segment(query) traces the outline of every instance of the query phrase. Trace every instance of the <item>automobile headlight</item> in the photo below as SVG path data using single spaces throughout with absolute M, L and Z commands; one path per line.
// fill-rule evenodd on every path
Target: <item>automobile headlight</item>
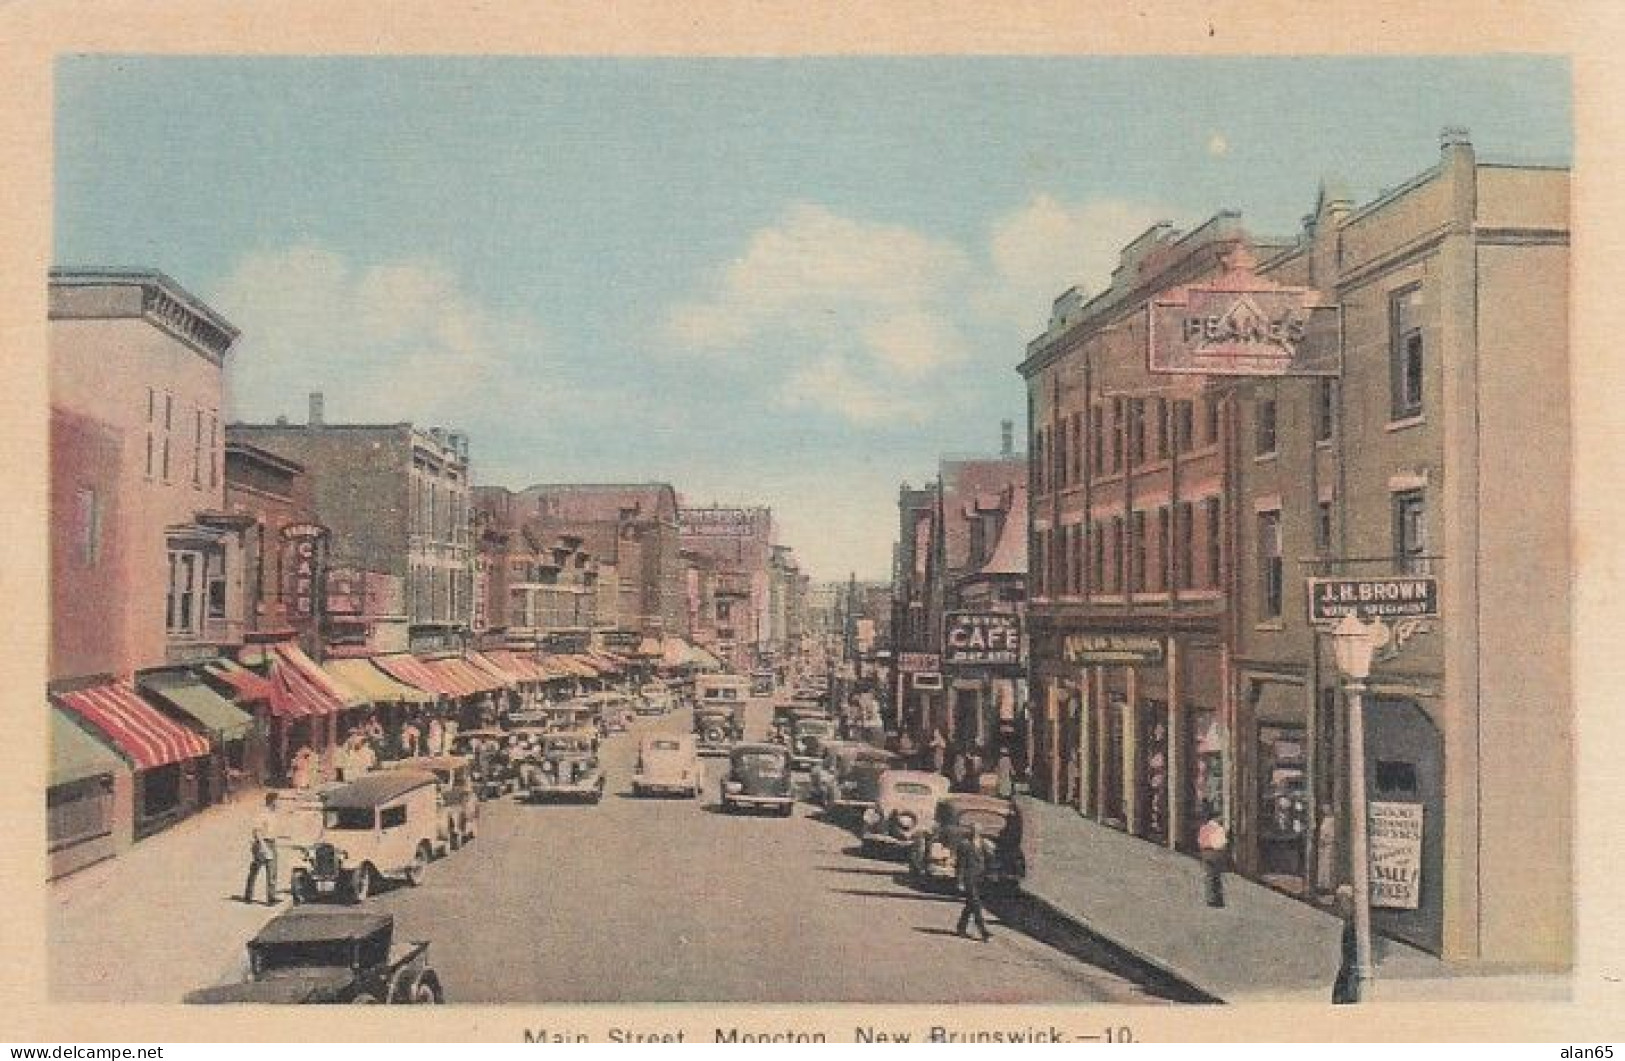
M 906 811 L 904 812 L 899 812 L 895 815 L 895 819 L 899 827 L 906 830 L 913 828 L 917 820 L 915 815 Z
M 882 819 L 881 814 L 874 808 L 872 807 L 865 810 L 863 814 L 863 821 L 866 826 L 873 828 L 879 825 Z
M 739 794 L 743 789 L 743 784 L 737 781 L 730 780 L 725 783 L 724 787 L 725 791 L 731 794 Z

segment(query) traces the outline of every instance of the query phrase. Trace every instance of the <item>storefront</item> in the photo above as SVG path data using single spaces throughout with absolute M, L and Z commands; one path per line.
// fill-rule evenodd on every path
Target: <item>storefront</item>
M 133 837 L 139 839 L 161 830 L 193 813 L 198 807 L 199 774 L 206 769 L 210 748 L 206 739 L 170 719 L 140 697 L 133 686 L 121 681 L 102 679 L 93 684 L 64 688 L 54 694 L 55 702 L 75 719 L 97 733 L 129 762 L 133 773 Z
M 228 798 L 243 776 L 244 765 L 248 760 L 247 745 L 255 736 L 254 719 L 205 684 L 197 674 L 189 670 L 176 669 L 143 673 L 136 678 L 136 685 L 143 695 L 176 721 L 192 726 L 207 738 L 213 750 L 208 762 L 198 773 L 197 801 L 200 806 L 221 802 Z
M 113 856 L 130 843 L 132 818 L 132 778 L 128 763 L 60 709 L 49 706 L 51 754 L 46 802 L 49 879 L 54 879 Z

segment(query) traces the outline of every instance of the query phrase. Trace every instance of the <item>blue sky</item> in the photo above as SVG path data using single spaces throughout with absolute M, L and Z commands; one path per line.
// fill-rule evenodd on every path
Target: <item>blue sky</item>
M 66 57 L 57 66 L 56 262 L 71 265 L 137 265 L 163 269 L 244 329 L 227 380 L 234 417 L 303 416 L 307 390 L 324 390 L 330 421 L 416 420 L 470 431 L 478 480 L 520 487 L 537 481 L 669 481 L 693 501 L 766 502 L 816 578 L 886 576 L 899 482 L 930 477 L 938 455 L 996 449 L 1000 419 L 1025 415 L 1016 362 L 1064 287 L 1102 287 L 1120 245 L 1156 219 L 1190 227 L 1222 208 L 1239 209 L 1255 232 L 1292 235 L 1323 177 L 1336 177 L 1361 201 L 1433 164 L 1441 126 L 1466 125 L 1482 158 L 1567 164 L 1572 154 L 1568 65 L 1558 60 L 1514 57 L 1342 59 L 329 59 Z

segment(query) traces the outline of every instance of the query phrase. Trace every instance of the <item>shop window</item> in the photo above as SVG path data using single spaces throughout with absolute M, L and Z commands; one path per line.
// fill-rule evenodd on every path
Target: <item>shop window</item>
M 1277 403 L 1273 397 L 1259 397 L 1255 404 L 1255 455 L 1262 457 L 1275 455 L 1277 449 Z
M 1192 764 L 1190 793 L 1192 814 L 1187 818 L 1186 845 L 1195 846 L 1197 829 L 1210 817 L 1226 820 L 1224 756 L 1224 737 L 1217 710 L 1191 707 L 1187 709 Z
M 1166 842 L 1168 833 L 1168 714 L 1166 701 L 1146 699 L 1141 702 L 1138 774 L 1140 783 L 1138 815 L 1139 836 L 1158 843 Z
M 1428 574 L 1430 566 L 1426 557 L 1427 550 L 1424 495 L 1422 490 L 1414 490 L 1393 494 L 1394 524 L 1394 549 L 1398 573 L 1405 575 Z
M 177 809 L 181 801 L 181 783 L 182 779 L 181 764 L 175 763 L 147 770 L 141 773 L 141 813 L 143 818 L 159 817 Z
M 1328 442 L 1333 438 L 1335 431 L 1336 405 L 1336 380 L 1331 378 L 1321 378 L 1316 380 L 1314 416 L 1314 438 L 1316 442 Z
M 108 835 L 111 831 L 113 807 L 112 778 L 107 774 L 51 787 L 47 791 L 48 838 L 49 850 L 53 851 Z
M 1277 619 L 1282 613 L 1283 572 L 1281 514 L 1278 510 L 1257 513 L 1258 583 L 1258 606 L 1261 619 Z
M 1422 413 L 1425 360 L 1424 337 L 1421 316 L 1421 287 L 1417 285 L 1392 294 L 1389 305 L 1390 325 L 1391 416 L 1396 420 L 1418 416 Z
M 1304 845 L 1309 828 L 1309 811 L 1304 752 L 1304 729 L 1299 726 L 1259 726 L 1258 780 L 1260 801 L 1258 826 L 1260 869 L 1266 877 L 1277 875 L 1302 878 L 1304 873 Z

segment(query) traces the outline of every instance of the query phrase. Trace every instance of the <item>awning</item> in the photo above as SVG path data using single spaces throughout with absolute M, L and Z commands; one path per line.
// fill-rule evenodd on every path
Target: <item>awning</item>
M 368 702 L 358 691 L 340 685 L 296 645 L 290 642 L 245 647 L 239 654 L 243 663 L 267 665 L 272 689 L 270 703 L 273 716 L 283 718 L 322 716 L 363 706 Z
M 520 679 L 502 668 L 478 652 L 467 652 L 461 657 L 455 658 L 454 662 L 461 668 L 467 671 L 473 680 L 481 683 L 481 691 L 512 688 Z
M 107 774 L 128 773 L 129 767 L 117 754 L 89 733 L 62 709 L 50 707 L 51 758 L 48 785 L 52 787 Z
M 433 694 L 455 697 L 462 695 L 455 690 L 441 674 L 430 668 L 426 662 L 409 653 L 395 653 L 373 657 L 372 662 L 395 679 Z
M 203 669 L 206 673 L 218 679 L 231 689 L 239 703 L 258 702 L 269 702 L 274 694 L 273 682 L 229 659 L 217 659 L 204 664 Z
M 426 661 L 430 669 L 438 673 L 453 690 L 453 696 L 464 697 L 476 696 L 509 685 L 505 679 L 500 679 L 460 657 L 444 657 Z
M 652 637 L 644 637 L 636 649 L 636 655 L 649 658 L 660 658 L 663 654 L 663 646 L 660 640 Z
M 330 675 L 344 684 L 361 692 L 373 703 L 408 703 L 421 704 L 432 703 L 435 698 L 433 694 L 397 680 L 365 658 L 341 658 L 327 660 L 322 666 Z
M 209 754 L 209 744 L 204 738 L 169 719 L 139 696 L 133 686 L 119 681 L 110 682 L 56 695 L 59 704 L 102 734 L 140 770 L 151 769 Z
M 313 660 L 296 645 L 291 643 L 280 643 L 272 646 L 281 666 L 295 671 L 312 686 L 316 688 L 338 705 L 338 710 L 345 710 L 365 706 L 369 701 L 361 692 L 341 686 Z
M 516 681 L 527 683 L 543 682 L 549 679 L 548 673 L 531 660 L 510 650 L 491 650 L 481 653 L 475 653 L 470 656 L 475 662 L 494 667 Z
M 619 673 L 624 667 L 625 661 L 607 652 L 599 650 L 591 650 L 588 655 L 589 662 L 602 667 L 606 673 L 612 674 Z
M 183 671 L 171 671 L 143 675 L 137 679 L 137 688 L 156 697 L 195 720 L 204 732 L 214 735 L 220 741 L 241 740 L 253 726 L 253 718 L 206 686 L 193 674 Z

